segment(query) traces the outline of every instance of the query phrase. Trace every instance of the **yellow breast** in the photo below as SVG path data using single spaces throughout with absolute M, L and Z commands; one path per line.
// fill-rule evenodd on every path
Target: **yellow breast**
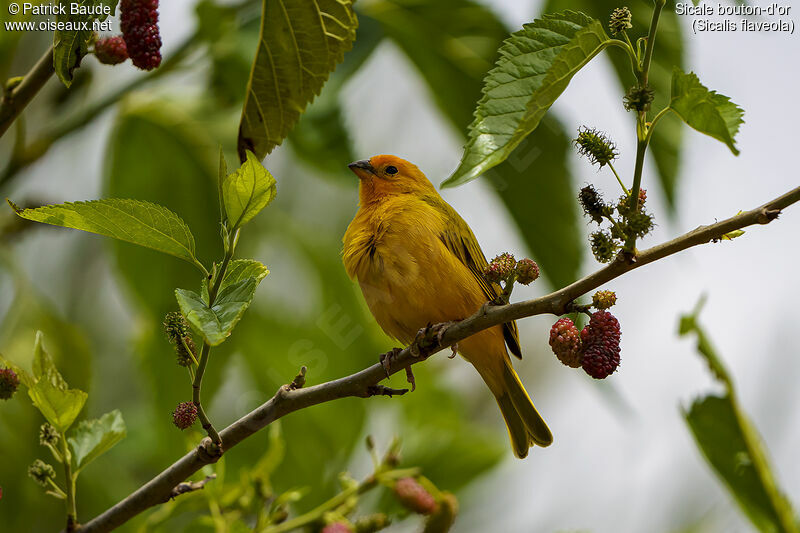
M 418 330 L 428 324 L 462 319 L 473 313 L 485 300 L 480 286 L 470 271 L 446 247 L 440 239 L 444 224 L 440 214 L 422 199 L 400 196 L 361 207 L 344 236 L 343 261 L 349 276 L 358 281 L 370 310 L 379 324 L 386 333 L 404 343 L 410 342 Z

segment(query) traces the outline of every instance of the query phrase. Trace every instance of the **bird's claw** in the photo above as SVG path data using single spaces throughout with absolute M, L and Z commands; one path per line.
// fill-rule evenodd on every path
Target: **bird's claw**
M 391 350 L 387 352 L 380 355 L 380 362 L 385 372 L 387 378 L 390 378 L 390 373 L 392 361 L 395 358 L 402 352 L 402 348 L 395 347 Z
M 415 380 L 411 366 L 407 366 L 405 370 L 406 370 L 406 375 L 407 381 L 411 386 L 411 392 L 414 392 L 416 387 Z
M 455 358 L 458 353 L 458 343 L 456 343 L 450 346 L 452 352 L 449 356 L 448 354 L 448 358 L 451 359 Z

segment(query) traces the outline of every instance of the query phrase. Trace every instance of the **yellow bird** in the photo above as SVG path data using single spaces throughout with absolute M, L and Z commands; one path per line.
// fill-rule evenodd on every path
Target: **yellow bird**
M 484 273 L 487 261 L 471 229 L 453 208 L 445 202 L 425 175 L 412 163 L 391 155 L 380 155 L 348 165 L 359 178 L 359 209 L 343 237 L 343 262 L 349 276 L 358 282 L 370 310 L 385 333 L 407 346 L 414 340 L 419 330 L 431 324 L 463 320 L 500 294 L 500 286 L 487 282 Z M 552 434 L 533 404 L 512 366 L 506 345 L 515 356 L 521 357 L 516 323 L 510 322 L 478 333 L 458 343 L 458 352 L 475 367 L 496 399 L 506 423 L 515 456 L 524 458 L 532 445 L 547 446 L 552 443 Z

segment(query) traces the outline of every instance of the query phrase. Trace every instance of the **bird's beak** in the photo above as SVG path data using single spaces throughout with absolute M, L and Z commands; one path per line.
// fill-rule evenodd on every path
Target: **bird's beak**
M 370 175 L 374 174 L 374 169 L 369 160 L 360 160 L 349 164 L 348 167 L 360 178 L 366 177 Z

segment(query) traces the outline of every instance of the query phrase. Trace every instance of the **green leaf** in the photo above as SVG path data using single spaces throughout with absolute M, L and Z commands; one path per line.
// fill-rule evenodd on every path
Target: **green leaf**
M 86 402 L 88 395 L 83 391 L 76 389 L 59 388 L 47 379 L 40 379 L 34 386 L 28 389 L 28 394 L 36 408 L 40 411 L 47 421 L 62 433 L 70 427 Z
M 21 209 L 9 200 L 9 204 L 20 217 L 30 220 L 47 224 L 76 229 L 110 237 L 166 253 L 196 264 L 194 239 L 188 227 L 180 217 L 163 206 L 147 202 L 127 199 L 104 199 L 91 201 L 48 205 L 36 208 Z
M 573 154 L 570 139 L 559 122 L 550 115 L 546 115 L 539 128 L 521 142 L 507 160 L 487 172 L 486 176 L 506 205 L 532 255 L 553 287 L 563 287 L 577 279 L 582 257 L 583 242 L 580 237 L 579 224 L 581 217 L 577 207 L 576 194 L 570 175 L 568 160 Z M 485 250 L 490 256 L 496 254 Z M 540 230 L 547 226 L 547 231 Z
M 89 12 L 106 6 L 113 16 L 117 0 L 60 0 L 60 5 L 65 7 L 66 15 L 56 15 L 56 24 L 62 29 L 56 29 L 54 33 L 54 43 L 53 54 L 55 73 L 68 89 L 73 81 L 73 71 L 80 66 L 82 59 L 87 53 L 94 34 L 93 27 L 93 21 L 104 21 L 108 15 L 97 16 L 92 14 L 78 15 L 71 15 L 71 4 Z
M 759 436 L 745 414 L 741 412 L 734 398 L 730 394 L 723 397 L 710 395 L 694 402 L 689 411 L 683 414 L 704 456 L 726 485 L 742 509 L 758 530 L 766 533 L 797 532 L 790 503 L 780 491 L 769 467 L 768 461 Z
M 453 175 L 444 182 L 442 186 L 453 186 L 465 183 L 505 160 L 527 135 L 534 131 L 547 110 L 565 89 L 573 76 L 611 42 L 599 22 L 581 13 L 568 11 L 563 13 L 548 15 L 525 26 L 505 41 L 500 50 L 501 57 L 484 80 L 483 95 L 475 112 L 475 118 L 470 126 L 469 137 L 461 163 Z
M 230 285 L 240 282 L 248 278 L 255 278 L 258 283 L 269 274 L 269 270 L 259 261 L 248 259 L 238 259 L 230 262 L 220 287 L 221 291 Z M 206 283 L 202 283 L 201 288 L 201 295 L 204 302 L 208 302 L 208 288 Z
M 57 388 L 64 390 L 68 388 L 68 385 L 56 367 L 52 358 L 44 348 L 43 343 L 43 333 L 37 330 L 35 339 L 33 363 L 32 368 L 34 380 L 38 382 L 43 379 L 48 381 Z
M 92 461 L 110 449 L 126 436 L 126 426 L 119 410 L 114 410 L 97 419 L 83 421 L 76 427 L 68 441 L 73 453 L 73 457 L 76 467 L 76 474 Z
M 740 152 L 735 146 L 735 137 L 743 120 L 743 111 L 727 97 L 710 90 L 701 84 L 697 76 L 693 73 L 686 74 L 676 66 L 673 71 L 670 108 L 678 114 L 689 126 L 726 144 L 735 156 Z
M 379 0 L 359 5 L 364 14 L 379 22 L 385 34 L 392 39 L 414 64 L 430 88 L 430 95 L 442 111 L 458 130 L 463 130 L 472 120 L 475 103 L 481 96 L 481 80 L 492 67 L 499 46 L 508 35 L 508 31 L 492 11 L 481 4 L 468 0 L 442 0 L 422 2 L 418 0 Z M 362 37 L 359 27 L 359 42 Z
M 274 199 L 277 191 L 275 179 L 263 166 L 253 153 L 248 150 L 246 160 L 237 171 L 224 178 L 221 185 L 224 205 L 232 231 L 247 223 Z
M 190 323 L 204 338 L 210 345 L 215 346 L 221 344 L 230 334 L 236 324 L 240 319 L 252 300 L 259 282 L 256 277 L 249 277 L 229 285 L 221 290 L 213 306 L 209 308 L 201 296 L 192 291 L 181 289 L 176 289 L 176 298 L 183 314 Z
M 258 49 L 253 63 L 242 113 L 237 144 L 240 159 L 244 160 L 246 151 L 251 150 L 260 161 L 285 138 L 306 106 L 320 91 L 327 78 L 353 44 L 357 22 L 351 0 L 318 0 L 314 2 L 288 2 L 284 0 L 263 0 L 261 27 Z
M 28 394 L 34 405 L 50 423 L 62 433 L 66 431 L 74 421 L 85 403 L 88 396 L 85 392 L 77 389 L 69 389 L 68 385 L 55 366 L 52 358 L 43 347 L 43 335 L 41 331 L 37 331 L 36 336 L 32 368 L 33 374 L 23 374 L 23 380 L 28 387 Z

